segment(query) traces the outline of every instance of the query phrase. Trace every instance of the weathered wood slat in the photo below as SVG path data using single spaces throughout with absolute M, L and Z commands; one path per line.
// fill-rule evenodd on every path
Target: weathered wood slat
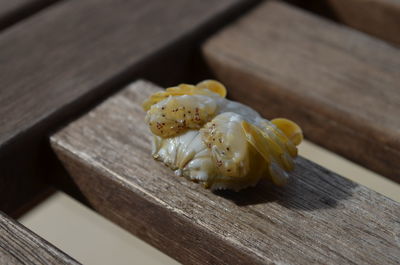
M 52 147 L 94 209 L 181 262 L 192 264 L 263 264 L 267 263 L 284 264 L 394 264 L 400 262 L 400 205 L 392 200 L 343 178 L 303 158 L 299 158 L 290 183 L 286 188 L 277 188 L 266 182 L 261 183 L 256 187 L 239 193 L 229 192 L 214 193 L 175 175 L 168 168 L 152 159 L 149 130 L 143 121 L 145 112 L 141 109 L 141 102 L 151 93 L 160 89 L 149 83 L 139 80 L 51 137 Z
M 58 0 L 11 0 L 13 1 L 7 0 L 0 0 L 0 30 L 1 30 L 26 17 L 39 11 L 40 10 L 57 1 Z
M 0 211 L 0 264 L 4 265 L 31 264 L 38 264 L 43 265 L 47 264 L 51 265 L 56 264 L 79 264 L 78 262 L 52 245 L 48 242 L 14 220 L 8 217 Z
M 252 105 L 269 118 L 281 116 L 292 118 L 304 128 L 305 136 L 313 141 L 400 183 L 400 51 L 392 46 L 349 28 L 334 24 L 282 3 L 276 2 L 267 2 L 237 22 L 223 30 L 207 41 L 203 48 L 206 59 L 217 76 L 228 86 L 232 98 Z
M 45 140 L 50 131 L 100 99 L 147 67 L 152 71 L 159 71 L 159 75 L 177 76 L 178 71 L 183 71 L 183 65 L 197 41 L 234 14 L 255 1 L 236 0 L 208 1 L 188 1 L 182 0 L 160 1 L 135 0 L 131 1 L 116 0 L 90 0 L 86 1 L 63 1 L 14 26 L 0 35 L 0 173 L 0 209 L 9 212 L 37 193 L 44 185 L 43 176 L 48 173 L 52 161 Z M 175 54 L 173 58 L 166 55 Z M 58 174 L 49 174 L 53 177 Z
M 396 45 L 400 45 L 400 2 L 397 0 L 285 0 L 288 2 L 292 3 L 310 11 L 329 18 L 337 22 L 342 23 L 351 27 L 392 43 Z
M 367 0 L 369 1 L 361 0 L 324 0 L 323 2 L 328 6 L 337 17 L 338 20 L 346 24 L 355 28 L 391 42 L 400 45 L 400 1 L 396 0 Z

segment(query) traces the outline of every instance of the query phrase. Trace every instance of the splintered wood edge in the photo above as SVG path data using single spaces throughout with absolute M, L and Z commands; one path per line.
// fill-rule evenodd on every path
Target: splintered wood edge
M 75 260 L 32 232 L 25 227 L 0 212 L 0 263 L 3 264 L 73 264 L 75 265 L 80 264 Z
M 278 188 L 265 181 L 255 187 L 239 193 L 230 192 L 214 193 L 183 178 L 176 177 L 171 170 L 150 158 L 150 143 L 147 126 L 143 122 L 144 113 L 139 104 L 151 93 L 159 89 L 149 82 L 137 81 L 119 93 L 51 137 L 51 144 L 57 155 L 93 208 L 103 215 L 182 263 L 199 264 L 248 264 L 283 263 L 287 264 L 316 262 L 323 263 L 394 263 L 400 254 L 400 229 L 398 219 L 400 212 L 399 204 L 377 193 L 343 178 L 303 158 L 299 158 L 290 184 L 284 188 Z

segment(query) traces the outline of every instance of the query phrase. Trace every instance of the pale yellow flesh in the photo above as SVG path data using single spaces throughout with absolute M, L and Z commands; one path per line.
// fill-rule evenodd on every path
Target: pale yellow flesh
M 190 96 L 186 95 L 181 95 L 183 96 L 170 97 L 162 101 L 151 106 L 148 111 L 145 119 L 149 126 L 153 134 L 164 138 L 176 136 L 190 129 L 200 129 L 203 125 L 214 117 L 217 109 L 216 102 L 211 98 L 200 95 L 194 95 Z

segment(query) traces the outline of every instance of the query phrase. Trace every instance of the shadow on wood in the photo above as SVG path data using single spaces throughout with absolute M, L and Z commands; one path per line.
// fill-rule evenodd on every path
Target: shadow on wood
M 15 0 L 11 1 L 1 1 L 0 8 L 0 31 L 7 28 L 20 21 L 51 5 L 60 0 Z
M 297 169 L 291 174 L 291 178 L 287 186 L 283 187 L 274 186 L 271 182 L 265 180 L 261 182 L 255 187 L 246 189 L 239 192 L 227 191 L 213 191 L 217 195 L 232 201 L 239 206 L 244 206 L 262 204 L 273 202 L 277 203 L 289 209 L 296 209 L 302 211 L 313 211 L 323 209 L 336 208 L 341 206 L 340 201 L 349 199 L 352 195 L 352 190 L 358 185 L 353 182 L 342 178 L 338 179 L 335 174 L 300 157 L 297 160 Z M 328 192 L 334 189 L 340 187 L 340 192 L 330 193 Z M 303 173 L 308 171 L 310 174 L 306 175 Z

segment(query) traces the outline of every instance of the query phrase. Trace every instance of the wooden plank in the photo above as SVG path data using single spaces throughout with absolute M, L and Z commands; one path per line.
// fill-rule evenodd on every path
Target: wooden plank
M 287 2 L 294 4 L 310 11 L 331 19 L 336 22 L 345 24 L 356 29 L 367 33 L 371 35 L 382 39 L 396 45 L 400 45 L 400 1 L 396 0 L 284 0 Z
M 400 1 L 396 0 L 367 0 L 369 1 L 361 0 L 324 0 L 325 5 L 329 7 L 336 16 L 338 20 L 352 27 L 396 44 L 400 46 Z
M 43 178 L 46 174 L 52 179 L 61 174 L 52 172 L 48 167 L 53 167 L 54 162 L 46 141 L 48 134 L 67 120 L 77 115 L 131 79 L 141 71 L 149 75 L 175 77 L 183 73 L 183 66 L 199 40 L 254 1 L 243 0 L 203 1 L 186 1 L 182 0 L 160 1 L 89 0 L 87 1 L 63 1 L 16 25 L 0 35 L 0 124 L 0 170 L 3 174 L 0 180 L 0 209 L 8 213 L 39 192 L 45 184 Z
M 203 47 L 206 59 L 215 73 L 228 87 L 232 98 L 254 106 L 259 111 L 268 118 L 281 116 L 288 117 L 298 122 L 304 129 L 306 137 L 317 143 L 400 183 L 400 50 L 383 42 L 351 29 L 334 24 L 282 3 L 276 2 L 267 2 L 237 22 L 211 38 Z
M 27 264 L 39 264 L 43 265 L 47 264 L 51 265 L 56 264 L 81 264 L 60 250 L 19 223 L 10 218 L 0 211 L 0 264 L 8 265 Z
M 11 0 L 13 1 L 5 0 L 0 0 L 0 30 L 1 30 L 32 14 L 33 14 L 46 7 L 56 2 L 58 0 Z
M 145 112 L 141 109 L 141 102 L 151 93 L 160 89 L 147 82 L 139 80 L 51 137 L 52 147 L 94 209 L 179 261 L 188 264 L 302 264 L 394 264 L 400 262 L 400 204 L 377 193 L 343 178 L 301 157 L 297 161 L 297 167 L 288 186 L 284 188 L 277 188 L 266 182 L 261 183 L 255 188 L 245 190 L 239 193 L 229 192 L 214 193 L 175 175 L 170 169 L 152 159 L 149 130 L 143 121 Z

